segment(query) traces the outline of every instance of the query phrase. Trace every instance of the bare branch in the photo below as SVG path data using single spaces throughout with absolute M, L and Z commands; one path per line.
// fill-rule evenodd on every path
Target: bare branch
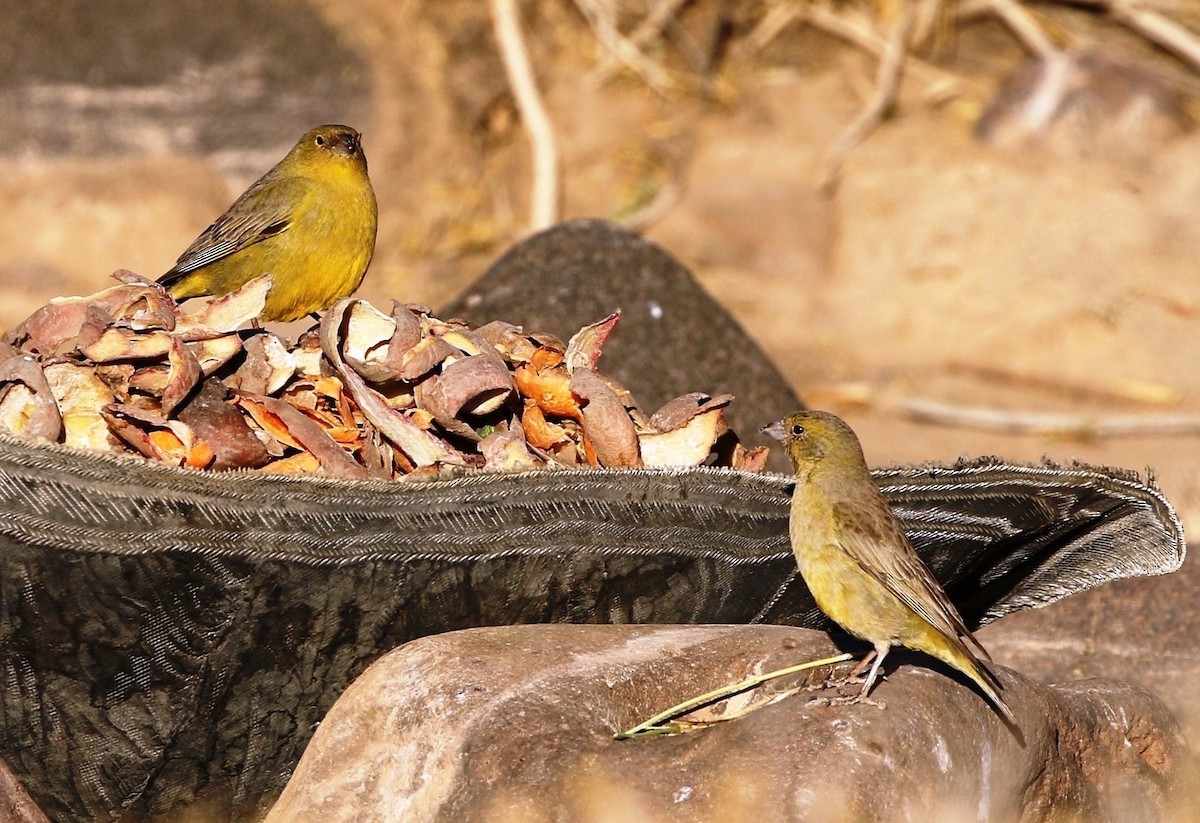
M 1001 20 L 1030 52 L 1039 57 L 1044 58 L 1056 53 L 1058 49 L 1030 12 L 1015 0 L 987 0 L 986 5 L 989 11 Z
M 1200 37 L 1188 30 L 1178 23 L 1155 11 L 1141 7 L 1131 2 L 1118 2 L 1111 3 L 1110 10 L 1114 18 L 1157 45 L 1173 53 L 1200 69 Z
M 1007 434 L 1069 436 L 1083 438 L 1160 435 L 1187 436 L 1200 435 L 1200 414 L 1123 414 L 1095 415 L 1009 410 L 979 407 L 960 406 L 926 398 L 906 398 L 896 401 L 896 407 L 905 415 L 914 420 L 941 425 L 975 428 Z
M 553 128 L 533 76 L 533 71 L 517 18 L 516 0 L 491 0 L 491 10 L 494 30 L 500 52 L 521 119 L 530 137 L 533 165 L 530 229 L 537 232 L 558 221 L 558 153 Z
M 614 57 L 639 76 L 653 89 L 660 94 L 666 94 L 675 88 L 676 84 L 662 67 L 647 57 L 634 42 L 622 35 L 610 15 L 598 0 L 575 0 L 577 6 L 587 19 L 597 38 Z
M 877 35 L 866 25 L 837 12 L 823 4 L 812 6 L 802 11 L 799 18 L 805 23 L 851 44 L 882 60 L 888 52 L 890 42 Z M 955 95 L 959 81 L 955 76 L 909 54 L 905 61 L 904 70 L 929 87 L 925 95 L 928 100 L 939 101 Z
M 764 48 L 795 20 L 804 20 L 807 16 L 806 11 L 797 0 L 789 0 L 771 7 L 747 38 L 742 48 L 742 53 L 747 55 L 756 53 Z
M 639 50 L 660 34 L 662 30 L 675 14 L 688 0 L 660 0 L 657 4 L 628 37 L 630 43 Z M 605 83 L 615 72 L 621 62 L 610 52 L 600 62 L 590 75 L 596 83 Z
M 907 53 L 907 48 L 915 20 L 915 5 L 905 4 L 879 65 L 874 93 L 856 119 L 840 136 L 833 147 L 821 188 L 828 189 L 836 185 L 839 180 L 842 166 L 846 158 L 882 121 L 887 112 L 895 103 Z

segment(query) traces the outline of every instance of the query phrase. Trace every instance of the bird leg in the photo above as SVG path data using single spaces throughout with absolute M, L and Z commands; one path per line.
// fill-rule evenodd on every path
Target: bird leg
M 877 651 L 873 648 L 863 657 L 847 677 L 846 682 L 856 681 L 863 677 L 864 673 L 872 662 L 877 656 Z
M 857 694 L 832 698 L 824 697 L 817 697 L 810 700 L 807 705 L 816 705 L 833 706 L 840 705 L 865 704 L 885 708 L 885 704 L 881 701 L 873 700 L 869 698 L 870 691 L 877 678 L 882 663 L 891 647 L 889 643 L 880 643 L 862 659 L 848 677 L 842 680 L 836 681 L 836 685 L 851 682 L 862 676 L 862 672 L 871 664 L 869 672 L 864 680 L 862 688 Z M 826 687 L 833 685 L 826 683 Z
M 878 675 L 880 667 L 890 648 L 890 644 L 886 643 L 876 643 L 874 652 L 875 656 L 874 663 L 864 683 L 859 697 L 865 699 L 868 695 Z M 870 658 L 864 658 L 864 663 Z
M 847 684 L 856 684 L 862 682 L 864 672 L 876 656 L 877 652 L 873 648 L 859 661 L 851 672 L 844 677 L 834 677 L 818 682 L 810 684 L 804 687 L 807 691 L 820 691 L 831 688 L 838 689 Z
M 817 691 L 829 688 L 839 688 L 844 685 L 861 683 L 865 682 L 864 673 L 878 656 L 878 651 L 873 648 L 862 658 L 848 675 L 844 677 L 825 681 L 819 684 L 808 686 L 809 690 Z M 875 669 L 871 669 L 871 678 L 875 677 Z

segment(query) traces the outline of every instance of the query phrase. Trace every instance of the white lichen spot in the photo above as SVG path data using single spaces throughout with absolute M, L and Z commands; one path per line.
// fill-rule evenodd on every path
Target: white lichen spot
M 980 751 L 981 762 L 980 766 L 981 782 L 977 807 L 977 815 L 979 820 L 986 820 L 991 818 L 991 793 L 992 785 L 991 781 L 993 765 L 993 753 L 990 740 L 984 738 Z
M 652 319 L 659 320 L 664 316 L 664 311 L 661 305 L 657 301 L 651 300 L 647 302 L 647 309 Z
M 940 736 L 935 738 L 934 745 L 934 752 L 936 757 L 939 770 L 944 774 L 949 773 L 952 765 L 952 760 L 944 739 Z

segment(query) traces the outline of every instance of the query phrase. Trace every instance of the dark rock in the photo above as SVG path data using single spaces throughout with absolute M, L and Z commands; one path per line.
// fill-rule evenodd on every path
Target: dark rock
M 901 653 L 871 697 L 885 704 L 825 705 L 809 703 L 815 692 L 803 690 L 734 720 L 682 736 L 616 741 L 612 735 L 688 697 L 754 674 L 837 653 L 826 634 L 782 627 L 632 627 L 550 626 L 482 629 L 435 636 L 408 644 L 375 663 L 332 707 L 267 821 L 318 819 L 323 821 L 604 820 L 616 809 L 624 819 L 665 821 L 770 820 L 1022 820 L 1151 821 L 1168 819 L 1185 808 L 1195 783 L 1188 748 L 1169 712 L 1151 694 L 1110 680 L 1046 686 L 1003 668 L 999 673 L 1020 730 L 1007 727 L 981 695 L 922 656 Z
M 598 220 L 577 220 L 558 225 L 518 244 L 491 266 L 478 281 L 439 313 L 442 317 L 458 317 L 480 324 L 499 319 L 567 339 L 583 326 L 598 321 L 619 308 L 623 318 L 605 346 L 599 369 L 621 381 L 649 414 L 677 396 L 698 390 L 713 395 L 732 393 L 736 399 L 726 412 L 732 426 L 748 445 L 765 445 L 771 442 L 758 433 L 762 426 L 802 407 L 802 403 L 751 336 L 702 287 L 687 268 L 660 247 L 616 225 Z M 789 468 L 776 448 L 769 467 L 783 473 Z

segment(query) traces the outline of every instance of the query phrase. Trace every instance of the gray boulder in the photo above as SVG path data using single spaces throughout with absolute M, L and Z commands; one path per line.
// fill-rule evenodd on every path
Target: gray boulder
M 1009 728 L 978 692 L 921 656 L 899 654 L 872 696 L 882 704 L 827 705 L 811 701 L 832 691 L 801 691 L 730 722 L 680 736 L 618 741 L 612 735 L 692 695 L 762 672 L 837 653 L 827 634 L 782 627 L 539 626 L 477 629 L 424 638 L 388 654 L 365 672 L 330 710 L 267 821 L 614 821 L 891 821 L 895 820 L 1086 821 L 1175 820 L 1191 796 L 1195 779 L 1187 745 L 1169 712 L 1150 693 L 1103 679 L 1049 687 L 1002 668 L 999 674 L 1020 728 Z M 810 678 L 819 683 L 830 675 L 821 668 Z

